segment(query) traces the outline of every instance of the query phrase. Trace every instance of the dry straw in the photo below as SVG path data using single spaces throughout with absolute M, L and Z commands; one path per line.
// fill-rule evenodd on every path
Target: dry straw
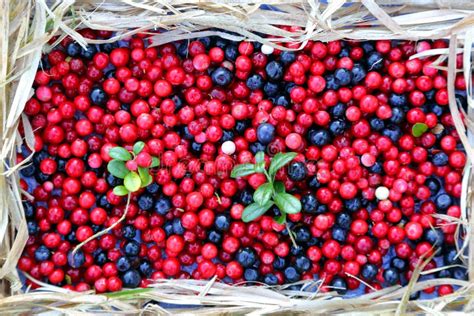
M 466 132 L 473 129 L 472 62 L 472 46 L 474 34 L 474 0 L 388 0 L 330 1 L 329 5 L 317 1 L 279 0 L 265 1 L 279 10 L 273 11 L 263 10 L 259 1 L 232 0 L 224 1 L 108 0 L 65 0 L 56 2 L 44 0 L 0 0 L 0 140 L 1 144 L 0 185 L 0 274 L 1 283 L 0 314 L 16 314 L 34 311 L 55 311 L 78 315 L 100 312 L 110 314 L 179 314 L 250 313 L 254 315 L 279 312 L 285 314 L 289 312 L 335 313 L 404 314 L 419 312 L 435 315 L 454 310 L 473 313 L 474 249 L 474 222 L 469 215 L 472 205 L 472 185 L 471 162 L 465 169 L 461 202 L 462 217 L 452 221 L 458 224 L 457 235 L 464 238 L 464 244 L 458 245 L 460 258 L 469 269 L 469 282 L 443 278 L 416 282 L 422 271 L 422 267 L 417 268 L 408 286 L 404 288 L 396 286 L 355 298 L 342 299 L 334 293 L 317 292 L 321 282 L 315 281 L 303 284 L 306 291 L 291 291 L 287 285 L 271 288 L 262 285 L 244 286 L 230 286 L 216 281 L 176 280 L 157 281 L 148 288 L 124 291 L 107 295 L 79 294 L 45 284 L 41 291 L 22 291 L 16 266 L 27 239 L 26 221 L 22 210 L 18 170 L 30 161 L 30 156 L 20 165 L 16 165 L 15 156 L 20 144 L 25 143 L 31 147 L 34 142 L 32 127 L 22 113 L 25 102 L 32 94 L 31 87 L 42 52 L 51 48 L 48 42 L 54 35 L 71 36 L 83 46 L 101 41 L 84 39 L 75 30 L 86 27 L 115 31 L 116 36 L 111 41 L 149 30 L 164 29 L 168 32 L 150 34 L 157 45 L 172 41 L 213 35 L 217 35 L 231 39 L 257 41 L 281 48 L 281 43 L 297 43 L 302 47 L 309 40 L 328 41 L 338 39 L 371 40 L 378 39 L 404 39 L 411 40 L 447 38 L 450 44 L 449 48 L 424 52 L 417 57 L 437 56 L 438 68 L 447 70 L 451 113 L 469 158 L 473 162 L 474 154 Z M 449 296 L 427 300 L 409 301 L 410 293 L 441 284 L 458 285 L 458 290 Z M 462 72 L 468 84 L 468 114 L 455 102 L 453 81 L 456 73 Z M 170 311 L 158 306 L 156 302 L 200 305 L 200 308 L 182 308 Z M 456 69 L 455 55 L 464 52 L 464 69 Z M 281 25 L 302 27 L 300 31 L 290 32 L 280 29 Z M 25 137 L 20 137 L 19 128 L 23 129 Z

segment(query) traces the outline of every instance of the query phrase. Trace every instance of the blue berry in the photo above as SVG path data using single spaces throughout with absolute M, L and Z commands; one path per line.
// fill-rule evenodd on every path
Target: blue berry
M 246 81 L 246 84 L 249 89 L 253 91 L 256 90 L 260 89 L 263 87 L 264 83 L 263 77 L 257 74 L 252 74 L 254 75 L 249 76 Z
M 50 258 L 51 254 L 50 250 L 45 246 L 44 245 L 40 245 L 35 251 L 34 256 L 36 261 L 41 262 L 46 261 Z
M 300 277 L 300 275 L 294 267 L 290 266 L 291 267 L 287 267 L 284 271 L 284 274 L 286 283 L 293 283 L 299 281 Z
M 258 280 L 259 276 L 259 274 L 257 270 L 255 269 L 249 268 L 244 270 L 244 278 L 246 281 L 253 282 Z
M 154 204 L 154 200 L 152 196 L 149 194 L 142 194 L 138 199 L 138 203 L 139 209 L 146 211 L 148 211 L 152 209 Z
M 131 270 L 126 271 L 122 276 L 123 287 L 128 288 L 137 288 L 139 285 L 141 281 L 141 278 L 139 272 L 133 269 L 129 269 Z
M 107 102 L 107 96 L 105 92 L 102 88 L 98 87 L 94 87 L 90 93 L 90 98 L 92 102 L 93 103 L 97 105 L 104 106 Z
M 284 71 L 283 66 L 280 62 L 276 61 L 271 61 L 266 65 L 265 69 L 268 79 L 272 81 L 277 81 L 282 79 Z
M 434 154 L 432 158 L 432 161 L 434 165 L 439 167 L 442 166 L 446 166 L 448 163 L 448 156 L 446 153 L 442 152 L 437 152 L 439 153 Z
M 453 202 L 451 196 L 445 193 L 441 193 L 443 194 L 438 195 L 435 200 L 436 207 L 437 207 L 439 211 L 444 212 L 446 212 L 449 207 L 449 206 L 453 205 Z
M 237 252 L 236 257 L 237 262 L 245 268 L 250 268 L 255 263 L 256 259 L 256 254 L 254 250 L 249 247 L 246 247 L 241 249 Z
M 314 145 L 320 147 L 321 147 L 327 144 L 331 141 L 331 137 L 329 131 L 328 131 L 324 129 L 319 129 L 321 130 L 312 130 L 308 133 L 310 142 Z
M 345 86 L 349 84 L 351 82 L 352 78 L 352 73 L 348 69 L 342 68 L 336 69 L 334 76 L 336 80 L 340 86 Z
M 368 281 L 372 281 L 376 276 L 378 272 L 378 270 L 377 266 L 373 264 L 368 263 L 364 265 L 363 265 L 361 270 L 361 274 L 364 279 Z
M 77 250 L 73 255 L 72 250 L 68 253 L 68 258 L 67 256 L 68 262 L 68 264 L 73 268 L 78 268 L 82 266 L 85 262 L 85 256 L 81 249 Z
M 275 135 L 275 127 L 271 124 L 267 123 L 263 123 L 258 126 L 257 131 L 257 137 L 260 143 L 264 144 L 265 145 L 269 144 L 273 139 Z
M 392 268 L 388 268 L 383 272 L 383 276 L 385 281 L 388 285 L 393 285 L 397 284 L 400 280 L 399 272 L 396 269 Z
M 140 251 L 140 245 L 137 241 L 133 240 L 130 240 L 126 242 L 124 246 L 124 253 L 128 256 L 134 257 L 138 255 Z
M 123 256 L 118 259 L 116 263 L 117 269 L 122 272 L 129 270 L 131 267 L 131 263 L 128 257 Z
M 316 197 L 313 195 L 315 194 L 306 194 L 301 197 L 302 210 L 305 212 L 310 213 L 316 213 L 319 202 L 318 204 Z
M 222 67 L 220 67 L 216 69 L 211 73 L 211 79 L 214 84 L 222 87 L 227 86 L 232 82 L 233 76 L 232 72 L 226 68 Z
M 158 199 L 155 204 L 155 212 L 156 212 L 161 215 L 166 215 L 167 213 L 171 208 L 172 207 L 171 202 L 168 198 L 164 197 L 162 197 Z
M 342 295 L 346 293 L 347 291 L 347 284 L 345 280 L 340 277 L 334 277 L 331 283 L 331 285 L 337 293 Z

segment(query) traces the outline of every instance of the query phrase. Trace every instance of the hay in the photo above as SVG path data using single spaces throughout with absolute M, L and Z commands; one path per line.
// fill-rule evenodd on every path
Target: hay
M 143 31 L 160 29 L 167 31 L 151 35 L 155 46 L 177 40 L 216 35 L 235 40 L 254 40 L 282 49 L 282 43 L 294 43 L 301 47 L 311 40 L 329 41 L 339 39 L 367 40 L 384 39 L 403 39 L 410 40 L 450 38 L 450 49 L 426 51 L 416 57 L 439 56 L 438 62 L 448 59 L 449 105 L 457 129 L 470 160 L 465 170 L 462 200 L 462 217 L 451 222 L 458 224 L 457 235 L 465 234 L 465 245 L 458 245 L 459 255 L 469 268 L 474 262 L 474 217 L 469 215 L 473 206 L 471 164 L 474 154 L 466 131 L 473 129 L 472 58 L 472 46 L 474 34 L 474 2 L 470 0 L 390 0 L 331 1 L 328 5 L 317 1 L 275 0 L 265 2 L 279 9 L 275 11 L 262 10 L 259 1 L 224 1 L 78 0 L 58 1 L 48 6 L 45 0 L 26 0 L 18 1 L 0 0 L 0 121 L 1 162 L 0 169 L 0 275 L 3 296 L 0 300 L 0 313 L 4 314 L 29 312 L 54 311 L 81 314 L 95 312 L 114 314 L 166 314 L 166 310 L 155 304 L 144 306 L 143 302 L 151 300 L 176 304 L 191 303 L 203 306 L 199 309 L 173 310 L 173 313 L 250 313 L 257 314 L 293 311 L 326 313 L 359 312 L 405 314 L 417 311 L 434 314 L 447 310 L 473 311 L 474 301 L 474 268 L 468 269 L 471 282 L 444 279 L 415 282 L 422 269 L 418 269 L 413 281 L 406 288 L 392 287 L 355 298 L 342 300 L 334 293 L 318 292 L 320 283 L 313 281 L 303 284 L 307 288 L 315 288 L 313 292 L 296 292 L 287 290 L 287 286 L 274 287 L 256 286 L 230 286 L 215 281 L 177 280 L 156 281 L 149 288 L 125 291 L 104 295 L 78 294 L 45 284 L 41 291 L 21 293 L 16 264 L 22 252 L 28 236 L 21 200 L 18 169 L 29 162 L 30 156 L 22 164 L 16 165 L 16 151 L 23 142 L 30 146 L 34 143 L 33 130 L 27 120 L 22 114 L 25 102 L 31 96 L 31 88 L 42 51 L 47 51 L 54 45 L 47 42 L 55 35 L 59 35 L 56 44 L 68 34 L 83 46 L 104 41 L 86 39 L 74 30 L 85 27 L 114 31 L 116 35 L 108 41 L 115 41 Z M 440 284 L 458 285 L 459 289 L 449 296 L 427 300 L 409 301 L 409 293 Z M 454 99 L 454 74 L 462 70 L 467 84 L 468 113 L 459 108 Z M 454 55 L 464 52 L 464 69 L 455 69 Z M 300 30 L 295 32 L 283 31 L 279 26 L 298 26 Z M 19 126 L 24 130 L 24 139 L 20 137 Z M 469 253 L 465 257 L 464 250 L 468 245 Z

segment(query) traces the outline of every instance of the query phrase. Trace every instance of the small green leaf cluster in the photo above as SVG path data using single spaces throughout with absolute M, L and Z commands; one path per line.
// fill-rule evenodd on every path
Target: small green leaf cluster
M 300 201 L 294 196 L 286 192 L 284 184 L 279 181 L 275 181 L 275 176 L 278 171 L 294 159 L 298 154 L 293 152 L 285 153 L 277 153 L 272 159 L 267 171 L 265 167 L 265 157 L 264 152 L 258 152 L 255 157 L 255 164 L 247 163 L 238 165 L 234 167 L 231 173 L 231 177 L 235 178 L 245 176 L 256 173 L 264 173 L 268 181 L 258 187 L 253 196 L 254 203 L 247 206 L 243 211 L 242 218 L 243 222 L 249 222 L 261 216 L 266 212 L 275 204 L 279 209 L 282 215 L 274 219 L 282 225 L 286 220 L 286 215 L 300 212 L 302 207 Z
M 112 159 L 107 166 L 107 170 L 114 176 L 123 180 L 123 185 L 116 186 L 113 190 L 113 193 L 118 196 L 124 196 L 132 192 L 136 192 L 141 188 L 148 186 L 153 181 L 149 171 L 152 168 L 159 167 L 159 159 L 155 157 L 152 157 L 152 164 L 147 168 L 137 166 L 136 171 L 130 170 L 127 166 L 127 162 L 133 161 L 138 154 L 143 151 L 145 144 L 142 140 L 134 144 L 132 153 L 125 148 L 118 146 L 110 149 L 109 155 Z

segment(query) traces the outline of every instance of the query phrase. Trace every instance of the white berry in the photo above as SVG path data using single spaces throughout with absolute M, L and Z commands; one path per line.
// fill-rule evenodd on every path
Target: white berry
M 270 55 L 271 54 L 274 52 L 274 48 L 271 46 L 263 44 L 261 47 L 261 52 L 266 55 Z
M 384 186 L 381 186 L 377 188 L 375 192 L 375 195 L 378 200 L 386 200 L 389 196 L 389 190 L 388 188 Z
M 225 141 L 221 146 L 222 151 L 224 154 L 231 155 L 235 152 L 236 148 L 236 146 L 234 142 L 232 141 Z

